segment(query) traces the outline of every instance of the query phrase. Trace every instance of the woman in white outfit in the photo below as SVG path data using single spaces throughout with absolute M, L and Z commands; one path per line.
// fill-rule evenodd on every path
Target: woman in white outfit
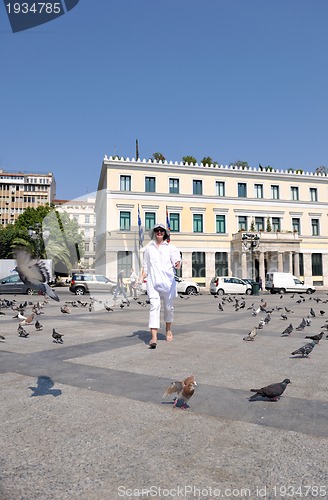
M 141 283 L 147 275 L 147 292 L 150 303 L 149 324 L 151 335 L 149 347 L 153 349 L 157 347 L 157 335 L 160 324 L 160 320 L 161 298 L 163 302 L 164 318 L 166 325 L 166 341 L 173 341 L 172 327 L 174 306 L 173 308 L 173 300 L 177 295 L 174 269 L 179 269 L 181 266 L 181 258 L 180 253 L 174 245 L 166 241 L 169 235 L 164 224 L 155 224 L 150 232 L 151 242 L 145 247 L 143 265 L 141 276 Z

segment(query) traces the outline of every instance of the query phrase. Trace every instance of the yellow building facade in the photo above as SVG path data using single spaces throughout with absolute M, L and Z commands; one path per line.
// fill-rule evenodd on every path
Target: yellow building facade
M 166 223 L 168 213 L 171 229 L 171 241 L 181 250 L 183 263 L 181 274 L 183 278 L 194 280 L 202 286 L 208 287 L 211 279 L 217 275 L 225 276 L 232 275 L 244 278 L 264 279 L 267 271 L 292 272 L 309 284 L 314 284 L 320 288 L 328 286 L 328 179 L 326 175 L 304 172 L 284 171 L 210 165 L 188 165 L 181 163 L 120 159 L 105 156 L 100 175 L 95 209 L 97 218 L 95 270 L 114 278 L 120 267 L 126 271 L 126 278 L 131 267 L 137 269 L 142 261 L 143 248 L 149 241 L 148 231 L 154 223 Z M 138 209 L 144 233 L 144 245 L 139 248 Z M 248 244 L 255 234 L 256 244 Z

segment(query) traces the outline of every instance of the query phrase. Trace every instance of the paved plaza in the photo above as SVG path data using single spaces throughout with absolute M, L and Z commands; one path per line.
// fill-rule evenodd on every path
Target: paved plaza
M 217 308 L 223 299 L 211 297 L 208 293 L 175 300 L 174 342 L 165 342 L 164 327 L 160 331 L 157 349 L 149 350 L 148 313 L 147 296 L 140 295 L 141 305 L 132 299 L 130 307 L 119 308 L 119 302 L 109 313 L 98 302 L 93 309 L 72 306 L 70 315 L 60 313 L 60 305 L 77 298 L 65 289 L 59 289 L 60 303 L 52 301 L 43 308 L 44 314 L 37 316 L 44 329 L 38 333 L 32 325 L 25 328 L 31 333 L 27 339 L 17 335 L 18 320 L 11 309 L 1 309 L 5 314 L 0 316 L 0 334 L 6 337 L 0 343 L 1 419 L 0 448 L 0 500 L 78 499 L 83 500 L 109 500 L 119 498 L 176 498 L 199 499 L 222 498 L 328 498 L 328 368 L 328 330 L 308 359 L 291 356 L 291 352 L 307 342 L 305 335 L 319 334 L 328 317 L 327 292 L 318 292 L 297 303 L 299 296 L 263 294 L 245 297 L 246 307 L 235 312 L 235 299 L 223 305 L 223 312 Z M 163 392 L 172 380 L 181 380 L 191 374 L 195 376 L 198 386 L 187 410 L 172 407 L 173 397 L 162 400 Z M 251 388 L 257 388 L 288 378 L 292 381 L 278 403 L 260 398 L 250 403 Z M 257 308 L 264 300 L 272 310 L 271 320 L 257 335 L 253 343 L 241 340 L 267 313 L 252 316 L 251 305 Z M 304 317 L 308 317 L 311 306 L 316 314 L 304 331 L 294 331 Z M 54 343 L 51 336 L 53 328 L 64 335 L 64 344 Z M 290 336 L 281 338 L 281 333 L 291 322 L 294 328 Z M 284 321 L 277 307 L 292 309 Z M 6 296 L 23 303 L 27 296 Z M 43 298 L 35 295 L 30 299 L 35 302 Z M 89 295 L 80 300 L 90 302 Z

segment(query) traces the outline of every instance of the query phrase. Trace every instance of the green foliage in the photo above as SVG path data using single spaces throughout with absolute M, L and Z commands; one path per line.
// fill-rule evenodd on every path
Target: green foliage
M 230 166 L 234 166 L 239 167 L 243 169 L 247 169 L 246 170 L 250 168 L 250 165 L 249 167 L 248 162 L 237 160 L 236 162 L 232 163 L 230 163 Z
M 10 225 L 0 227 L 0 259 L 10 259 L 14 258 L 13 251 L 13 241 L 27 238 L 27 230 L 22 230 L 17 227 L 13 224 L 8 224 Z
M 40 223 L 41 225 L 43 220 L 51 210 L 51 208 L 47 203 L 47 205 L 34 208 L 29 207 L 20 215 L 15 223 L 15 226 L 20 229 L 24 229 L 28 230 L 29 226 L 34 226 L 35 223 Z
M 250 228 L 250 231 L 255 232 L 256 230 L 254 220 L 252 220 Z
M 212 165 L 217 165 L 218 163 L 212 159 L 212 158 L 208 156 L 209 157 L 204 157 L 201 161 L 202 164 L 204 165 L 208 164 L 209 165 L 214 164 Z
M 153 159 L 156 161 L 160 162 L 164 162 L 166 160 L 163 154 L 159 152 L 157 152 L 153 154 Z
M 195 157 L 191 156 L 184 156 L 182 159 L 183 163 L 186 164 L 195 164 L 197 163 L 197 159 Z
M 52 259 L 54 263 L 55 272 L 64 273 L 68 273 L 73 268 L 78 267 L 79 262 L 84 253 L 83 234 L 79 233 L 79 227 L 77 222 L 75 219 L 71 219 L 66 212 L 60 213 L 53 209 L 45 218 L 43 222 L 43 227 L 46 227 L 49 231 L 49 237 L 46 243 L 45 248 L 46 254 L 48 259 Z
M 266 226 L 266 230 L 267 232 L 271 232 L 272 230 L 271 222 L 269 217 L 267 217 Z

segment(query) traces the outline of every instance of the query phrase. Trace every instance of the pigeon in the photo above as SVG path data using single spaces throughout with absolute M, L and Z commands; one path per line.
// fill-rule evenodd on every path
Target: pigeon
M 15 248 L 15 254 L 17 265 L 15 269 L 19 275 L 20 279 L 26 284 L 30 285 L 34 289 L 42 292 L 46 294 L 55 301 L 59 301 L 59 298 L 55 291 L 49 286 L 48 282 L 50 279 L 49 271 L 48 270 L 44 263 L 39 260 L 33 260 L 30 254 L 26 250 L 19 248 Z
M 277 383 L 271 384 L 260 389 L 252 389 L 249 391 L 257 393 L 252 396 L 248 399 L 251 401 L 255 399 L 259 396 L 266 397 L 270 399 L 272 401 L 278 401 L 280 396 L 282 395 L 285 390 L 287 386 L 287 385 L 292 382 L 288 379 L 284 379 L 281 383 Z
M 265 324 L 265 322 L 263 318 L 262 317 L 257 328 L 259 329 L 263 329 L 263 328 Z
M 310 336 L 305 336 L 305 339 L 310 339 L 317 342 L 318 344 L 319 342 L 322 338 L 324 334 L 324 332 L 319 333 L 321 334 Z
M 268 315 L 264 318 L 264 323 L 267 324 L 271 321 L 271 317 L 270 314 L 266 314 Z
M 316 315 L 314 310 L 313 309 L 312 307 L 310 310 L 310 315 L 313 317 L 317 316 Z
M 2 335 L 0 335 L 0 340 L 5 340 L 5 337 Z
M 287 314 L 282 313 L 281 315 L 281 319 L 286 320 L 288 319 Z
M 146 303 L 143 301 L 138 300 L 137 303 L 143 307 L 146 307 Z
M 281 336 L 288 336 L 292 333 L 293 329 L 293 325 L 290 323 L 288 327 L 281 333 Z
M 294 312 L 290 309 L 286 307 L 285 308 L 286 313 L 292 313 Z
M 323 310 L 321 310 L 319 311 L 321 316 L 323 316 L 325 313 L 325 311 Z
M 260 307 L 256 309 L 253 307 L 252 311 L 252 315 L 254 316 L 258 315 L 261 309 L 260 308 Z
M 54 340 L 54 342 L 59 343 L 63 343 L 63 338 L 62 340 L 63 334 L 61 334 L 55 331 L 54 327 L 53 329 L 52 337 Z
M 71 312 L 70 308 L 67 306 L 69 305 L 65 305 L 60 308 L 60 309 L 63 314 L 70 314 Z
M 113 311 L 113 309 L 105 304 L 104 305 L 105 310 L 109 312 Z
M 218 304 L 218 308 L 220 311 L 224 311 L 224 309 L 221 303 Z
M 164 398 L 174 393 L 178 393 L 178 397 L 174 399 L 173 407 L 176 407 L 177 404 L 181 399 L 182 403 L 181 408 L 185 409 L 189 408 L 187 403 L 190 399 L 194 393 L 195 388 L 197 385 L 194 376 L 189 376 L 183 381 L 175 381 L 170 384 L 164 392 L 163 397 Z
M 304 356 L 309 357 L 309 355 L 312 351 L 315 346 L 316 346 L 317 342 L 313 341 L 312 342 L 304 345 L 298 349 L 292 352 L 291 355 L 294 355 L 301 354 L 303 358 Z
M 29 332 L 28 332 L 20 325 L 19 325 L 17 330 L 20 337 L 27 338 L 29 336 Z
M 257 329 L 255 326 L 248 334 L 247 336 L 243 337 L 243 340 L 248 341 L 252 341 L 254 340 L 256 335 L 257 335 Z
M 37 331 L 41 331 L 43 328 L 43 327 L 39 321 L 37 320 L 35 323 L 35 328 Z
M 33 324 L 33 322 L 35 314 L 33 312 L 32 314 L 26 317 L 25 318 L 25 319 L 20 322 L 20 325 L 23 326 L 27 326 Z
M 306 321 L 305 318 L 303 318 L 299 326 L 297 327 L 296 328 L 297 331 L 305 330 L 304 329 L 306 325 Z

